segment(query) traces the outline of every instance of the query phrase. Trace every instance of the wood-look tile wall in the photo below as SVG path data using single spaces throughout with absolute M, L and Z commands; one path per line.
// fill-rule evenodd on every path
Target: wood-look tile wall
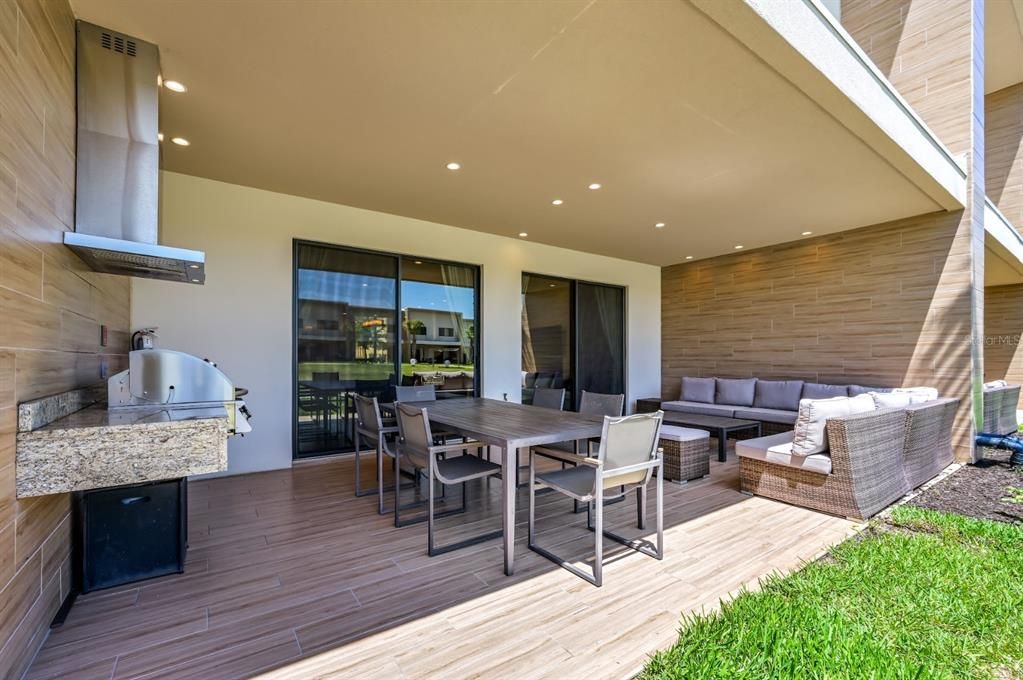
M 73 229 L 75 154 L 74 18 L 66 0 L 0 0 L 0 677 L 19 677 L 45 636 L 48 625 L 69 587 L 70 499 L 66 494 L 21 501 L 15 499 L 14 471 L 16 403 L 99 381 L 104 361 L 112 372 L 123 368 L 128 344 L 129 280 L 90 273 L 61 243 L 63 231 Z M 108 346 L 100 347 L 100 324 L 109 326 Z
M 986 289 L 985 308 L 985 361 L 984 370 L 985 380 L 996 380 L 1003 379 L 1014 384 L 1023 384 L 1023 351 L 1020 346 L 1021 336 L 1023 332 L 1023 284 L 1017 285 L 990 287 Z
M 941 393 L 968 397 L 970 384 L 970 260 L 958 234 L 960 214 L 937 214 L 668 267 L 662 272 L 662 397 L 677 398 L 681 376 L 759 377 L 769 379 L 795 378 L 818 382 L 878 386 L 934 385 Z M 968 429 L 968 422 L 961 422 L 958 429 Z
M 971 76 L 972 13 L 970 0 L 843 0 L 841 8 L 841 23 L 882 72 L 953 154 L 967 154 L 972 148 L 970 113 L 973 93 L 968 86 L 964 86 Z
M 1023 82 L 988 95 L 985 99 L 985 144 L 986 190 L 988 196 L 1011 223 L 1019 229 L 1023 229 Z

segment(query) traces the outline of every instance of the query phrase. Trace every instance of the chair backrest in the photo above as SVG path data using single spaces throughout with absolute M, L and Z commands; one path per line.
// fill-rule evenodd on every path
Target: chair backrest
M 612 480 L 616 484 L 645 483 L 653 472 L 651 468 L 615 477 L 615 470 L 644 463 L 656 458 L 663 413 L 659 411 L 654 413 L 643 413 L 614 418 L 605 415 L 600 446 L 597 458 L 603 462 L 605 479 Z
M 362 433 L 372 437 L 377 437 L 382 427 L 382 419 L 380 413 L 378 401 L 376 397 L 371 397 L 355 394 L 354 398 L 356 410 L 357 422 L 357 426 Z
M 312 377 L 313 381 L 340 381 L 340 376 L 339 372 L 313 372 Z
M 624 394 L 603 394 L 582 390 L 579 407 L 579 412 L 587 414 L 608 416 L 616 418 L 622 416 L 624 405 Z
M 401 439 L 403 444 L 414 452 L 425 455 L 433 443 L 433 438 L 426 409 L 399 402 L 396 406 L 397 420 Z
M 395 386 L 395 402 L 401 402 L 436 401 L 436 385 L 430 383 L 429 385 L 407 386 Z
M 551 388 L 535 388 L 532 401 L 532 405 L 534 406 L 558 410 L 562 410 L 564 402 L 565 392 L 564 388 L 557 389 Z

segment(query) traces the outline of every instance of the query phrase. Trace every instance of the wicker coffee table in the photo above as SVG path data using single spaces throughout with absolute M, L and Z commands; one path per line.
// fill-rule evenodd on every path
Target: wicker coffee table
M 668 425 L 674 425 L 705 430 L 718 439 L 718 460 L 724 463 L 727 459 L 727 436 L 732 433 L 750 430 L 755 432 L 754 437 L 761 437 L 761 423 L 756 421 L 709 415 L 684 413 L 671 411 L 664 411 L 663 422 Z

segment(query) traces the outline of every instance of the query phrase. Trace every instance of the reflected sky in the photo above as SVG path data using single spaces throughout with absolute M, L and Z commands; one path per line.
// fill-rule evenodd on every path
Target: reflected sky
M 344 302 L 354 306 L 385 308 L 393 307 L 395 298 L 395 281 L 391 278 L 304 269 L 300 269 L 298 278 L 300 300 L 309 300 Z M 402 281 L 402 307 L 459 311 L 465 319 L 474 318 L 474 289 L 411 281 Z

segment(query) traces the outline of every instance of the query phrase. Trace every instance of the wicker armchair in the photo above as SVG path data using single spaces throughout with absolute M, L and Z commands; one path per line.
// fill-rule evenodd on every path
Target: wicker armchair
M 904 470 L 904 453 L 908 417 L 904 409 L 883 409 L 842 418 L 831 418 L 827 423 L 832 471 L 828 474 L 752 458 L 740 457 L 741 488 L 745 492 L 836 515 L 862 520 L 867 519 L 903 496 L 910 489 Z
M 905 473 L 910 489 L 915 489 L 930 480 L 954 461 L 951 437 L 954 418 L 960 402 L 959 398 L 943 398 L 933 401 L 906 407 L 907 423 L 904 453 Z
M 982 432 L 991 434 L 1006 435 L 1014 433 L 1019 429 L 1016 415 L 1021 389 L 1021 385 L 1008 385 L 1004 387 L 997 387 L 985 389 L 983 393 L 983 421 Z

